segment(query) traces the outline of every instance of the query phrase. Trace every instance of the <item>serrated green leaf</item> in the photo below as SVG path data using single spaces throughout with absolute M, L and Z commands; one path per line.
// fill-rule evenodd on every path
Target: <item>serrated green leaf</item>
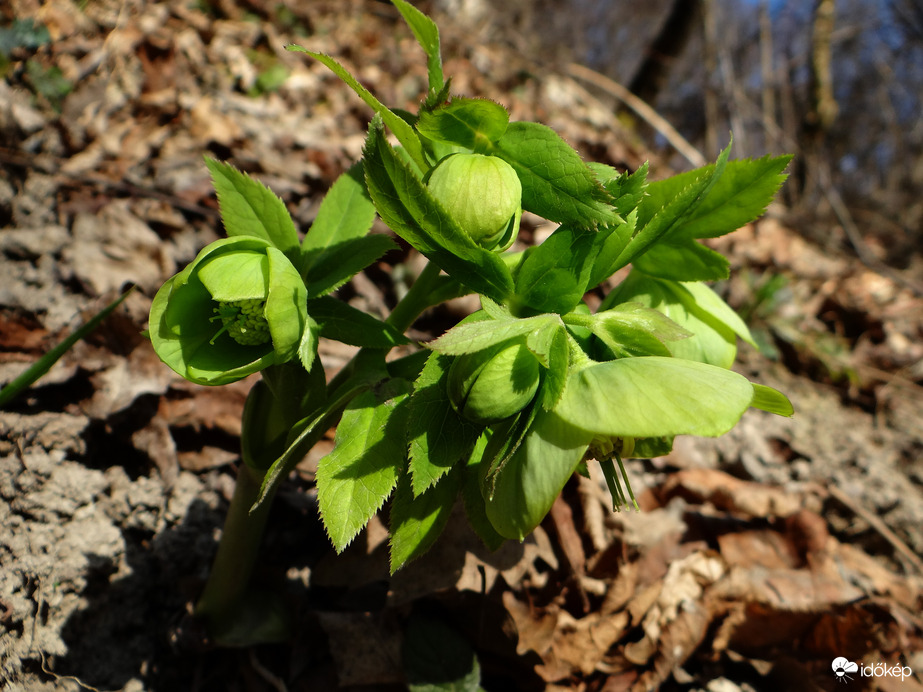
M 438 483 L 419 496 L 414 496 L 409 474 L 402 475 L 396 489 L 390 515 L 390 562 L 392 575 L 408 562 L 419 557 L 428 550 L 437 539 L 446 525 L 458 495 L 460 475 L 459 470 L 452 470 Z
M 486 478 L 482 483 L 482 492 L 485 498 L 485 511 L 492 525 L 500 535 L 510 539 L 522 540 L 541 522 L 561 490 L 576 468 L 593 436 L 567 423 L 553 412 L 541 410 L 537 414 L 526 436 L 512 457 L 499 471 L 492 487 Z
M 488 297 L 483 295 L 479 297 L 483 312 L 483 319 L 491 318 L 497 320 L 508 320 L 513 319 L 512 314 L 508 307 L 495 302 Z
M 460 98 L 456 97 L 448 104 L 442 107 L 421 113 L 416 125 L 417 131 L 426 137 L 434 141 L 457 145 L 478 152 L 485 151 L 488 146 L 501 138 L 509 125 L 509 115 L 505 108 L 496 102 L 485 99 Z
M 390 349 L 397 345 L 409 343 L 408 339 L 398 332 L 390 325 L 337 299 L 328 296 L 308 301 L 308 313 L 319 323 L 321 336 L 347 344 L 361 347 Z
M 485 461 L 483 457 L 488 441 L 489 429 L 478 438 L 477 442 L 463 470 L 462 493 L 466 514 L 470 525 L 488 548 L 492 551 L 496 550 L 507 540 L 496 531 L 486 515 L 486 506 L 481 491 L 480 478 L 486 477 L 486 470 L 481 472 L 481 464 L 490 464 L 489 460 Z
M 636 211 L 633 210 L 625 216 L 625 223 L 601 228 L 596 234 L 594 240 L 594 246 L 590 253 L 594 259 L 587 283 L 587 287 L 591 289 L 601 283 L 611 275 L 614 264 L 633 236 L 636 228 Z
M 606 297 L 600 307 L 601 312 L 620 303 L 635 302 L 662 313 L 675 323 L 693 335 L 687 338 L 665 343 L 673 357 L 706 363 L 727 368 L 733 364 L 737 351 L 735 330 L 743 326 L 742 333 L 749 334 L 737 315 L 707 286 L 695 282 L 681 283 L 657 279 L 633 270 L 629 277 Z
M 555 411 L 562 419 L 575 426 L 594 434 L 615 437 L 656 437 L 687 434 L 703 436 L 719 436 L 732 429 L 753 400 L 753 386 L 745 377 L 723 368 L 686 360 L 651 356 L 615 360 L 590 366 L 571 374 L 561 401 Z
M 329 537 L 338 552 L 342 552 L 381 507 L 394 488 L 404 465 L 404 431 L 408 409 L 409 383 L 398 380 L 389 380 L 379 391 L 369 391 L 359 395 L 347 407 L 337 428 L 333 451 L 318 462 L 316 479 L 320 512 Z
M 479 429 L 460 417 L 450 403 L 445 384 L 448 369 L 453 359 L 433 352 L 414 384 L 414 390 L 410 403 L 410 416 L 407 433 L 410 460 L 409 467 L 412 480 L 412 489 L 415 496 L 419 495 L 435 484 L 448 472 L 467 458 L 480 433 Z
M 346 240 L 325 248 L 323 264 L 318 265 L 307 275 L 306 286 L 309 296 L 316 297 L 327 295 L 344 284 L 360 271 L 373 263 L 388 252 L 398 247 L 391 238 L 385 235 L 376 234 Z
M 595 233 L 560 225 L 542 244 L 528 249 L 516 278 L 516 300 L 533 309 L 543 312 L 564 314 L 573 310 L 585 294 L 595 258 Z
M 611 309 L 600 312 L 583 322 L 610 351 L 614 358 L 649 356 L 671 356 L 670 351 L 663 341 L 674 341 L 690 337 L 691 333 L 678 325 L 659 311 L 647 308 L 638 303 L 623 303 Z
M 346 69 L 330 56 L 308 50 L 300 46 L 294 45 L 288 45 L 287 50 L 305 53 L 325 65 L 356 93 L 381 119 L 394 134 L 414 161 L 425 171 L 428 167 L 420 141 L 410 124 L 389 109 L 355 79 Z
M 562 325 L 560 317 L 552 314 L 544 314 L 526 318 L 512 318 L 503 320 L 491 319 L 484 319 L 457 325 L 438 338 L 425 344 L 430 349 L 446 355 L 461 355 L 486 349 L 508 340 L 524 336 L 557 325 Z
M 451 276 L 471 289 L 501 302 L 512 292 L 513 281 L 510 271 L 500 256 L 477 245 L 463 231 L 432 196 L 419 178 L 396 154 L 392 147 L 384 139 L 380 122 L 376 117 L 372 122 L 364 151 L 366 177 L 368 188 L 380 216 L 394 231 Z
M 646 273 L 660 278 L 678 281 L 709 281 L 728 279 L 730 272 L 730 263 L 723 255 L 691 239 L 677 239 L 658 243 L 649 249 L 641 256 L 634 260 L 633 264 L 638 269 Z
M 442 66 L 439 31 L 437 25 L 426 15 L 404 0 L 391 0 L 410 28 L 427 57 L 429 92 L 426 105 L 431 106 L 436 104 L 444 86 L 444 79 Z
M 352 380 L 347 384 L 335 390 L 322 408 L 300 420 L 291 429 L 287 438 L 287 447 L 280 457 L 273 462 L 263 477 L 258 497 L 250 511 L 252 512 L 262 506 L 273 497 L 280 483 L 289 475 L 296 465 L 321 438 L 327 430 L 337 422 L 342 412 L 352 399 L 369 389 L 372 383 L 381 381 L 387 374 L 382 368 L 383 364 L 377 359 L 358 359 Z
M 673 237 L 692 238 L 714 238 L 733 231 L 756 219 L 764 213 L 768 205 L 787 177 L 782 172 L 792 160 L 791 155 L 776 157 L 767 156 L 756 160 L 750 159 L 729 161 L 723 174 L 699 206 L 675 229 Z M 669 190 L 660 190 L 651 194 L 669 194 Z
M 211 174 L 218 199 L 221 216 L 228 236 L 253 236 L 266 240 L 286 255 L 291 262 L 297 264 L 299 260 L 297 232 L 287 209 L 281 199 L 261 183 L 228 164 L 206 157 L 205 162 Z
M 338 266 L 344 255 L 342 248 L 351 241 L 367 236 L 375 217 L 375 209 L 365 187 L 363 169 L 359 162 L 339 177 L 324 197 L 314 221 L 302 241 L 302 260 L 300 267 L 302 275 L 318 285 L 337 284 L 336 280 L 323 281 L 319 277 L 340 275 Z M 319 293 L 309 288 L 309 295 L 315 297 Z
M 637 170 L 632 173 L 625 172 L 601 181 L 607 191 L 614 200 L 614 205 L 618 213 L 622 215 L 628 214 L 637 208 L 647 193 L 647 177 L 649 170 L 649 162 L 645 162 Z
M 653 195 L 651 191 L 655 184 L 649 184 L 646 189 L 648 194 L 638 207 L 638 232 L 630 241 L 609 270 L 609 274 L 635 261 L 659 241 L 668 239 L 695 210 L 707 196 L 712 188 L 720 179 L 726 167 L 731 144 L 720 153 L 716 163 L 669 179 L 669 186 L 676 193 L 664 199 Z
M 587 164 L 588 168 L 592 171 L 598 182 L 605 187 L 612 181 L 616 179 L 621 175 L 615 167 L 595 161 L 589 161 Z
M 609 195 L 600 184 L 591 170 L 575 150 L 550 128 L 541 124 L 529 122 L 512 122 L 492 152 L 505 160 L 516 170 L 523 187 L 523 208 L 556 222 L 582 228 L 594 228 L 619 222 L 620 218 L 612 206 Z

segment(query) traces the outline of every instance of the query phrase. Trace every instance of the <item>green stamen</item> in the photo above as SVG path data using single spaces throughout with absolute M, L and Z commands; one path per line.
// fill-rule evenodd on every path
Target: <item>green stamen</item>
M 268 323 L 263 315 L 265 304 L 265 300 L 255 299 L 235 301 L 218 301 L 218 307 L 214 309 L 217 316 L 210 318 L 210 322 L 221 319 L 222 327 L 210 340 L 210 344 L 214 345 L 216 339 L 225 332 L 239 344 L 246 346 L 261 345 L 270 341 L 271 337 L 269 330 Z
M 621 507 L 630 508 L 633 504 L 634 510 L 639 511 L 639 507 L 630 485 L 629 479 L 622 461 L 622 455 L 629 456 L 634 452 L 634 437 L 613 439 L 605 438 L 594 440 L 587 452 L 586 458 L 597 458 L 607 484 L 612 500 L 614 511 L 620 511 Z M 613 463 L 613 457 L 618 465 L 618 472 Z M 624 481 L 624 490 L 621 482 Z

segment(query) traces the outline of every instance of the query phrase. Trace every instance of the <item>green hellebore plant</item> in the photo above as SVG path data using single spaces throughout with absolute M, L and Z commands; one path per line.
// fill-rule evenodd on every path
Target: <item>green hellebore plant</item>
M 474 242 L 487 249 L 506 250 L 512 245 L 518 233 L 522 212 L 522 187 L 516 172 L 508 163 L 497 157 L 471 153 L 455 153 L 444 158 L 428 173 L 428 186 L 430 191 Z
M 613 459 L 627 482 L 621 457 L 652 457 L 669 453 L 676 435 L 719 436 L 732 428 L 749 407 L 789 417 L 794 410 L 785 395 L 731 371 L 738 339 L 753 342 L 744 323 L 706 282 L 728 278 L 728 260 L 698 241 L 727 234 L 761 215 L 784 180 L 788 156 L 729 161 L 730 144 L 713 164 L 652 183 L 646 165 L 628 174 L 584 159 L 556 133 L 540 123 L 514 122 L 499 102 L 452 96 L 442 70 L 438 28 L 405 0 L 392 0 L 426 53 L 429 89 L 418 114 L 392 112 L 330 56 L 304 51 L 333 70 L 374 112 L 360 163 L 341 176 L 329 191 L 302 241 L 282 199 L 232 167 L 209 160 L 228 239 L 208 245 L 190 265 L 167 282 L 153 300 L 149 333 L 157 354 L 182 377 L 205 384 L 224 384 L 262 370 L 245 406 L 238 482 L 211 576 L 196 610 L 217 640 L 236 643 L 269 639 L 271 610 L 245 592 L 272 496 L 297 462 L 335 425 L 334 449 L 317 463 L 317 501 L 324 526 L 336 551 L 343 551 L 387 501 L 392 572 L 423 553 L 436 541 L 460 498 L 474 531 L 493 549 L 508 538 L 521 540 L 542 521 L 569 478 L 595 457 L 617 505 L 627 504 Z M 388 236 L 370 232 L 375 216 L 429 262 L 383 322 L 330 295 L 395 245 Z M 397 359 L 385 358 L 424 310 L 469 292 L 479 295 L 482 308 L 413 354 Z M 506 252 L 517 235 L 523 209 L 559 225 L 545 241 L 522 252 Z M 314 357 L 321 336 L 361 348 L 352 361 L 330 378 Z M 605 296 L 595 313 L 584 300 L 590 290 Z M 610 281 L 631 265 L 629 277 L 610 289 Z
M 268 241 L 257 237 L 236 236 L 212 242 L 185 268 L 166 282 L 156 294 L 151 308 L 149 334 L 155 351 L 162 361 L 187 380 L 206 385 L 220 385 L 236 381 L 272 365 L 288 362 L 297 355 L 308 324 L 307 295 L 304 281 L 287 257 Z

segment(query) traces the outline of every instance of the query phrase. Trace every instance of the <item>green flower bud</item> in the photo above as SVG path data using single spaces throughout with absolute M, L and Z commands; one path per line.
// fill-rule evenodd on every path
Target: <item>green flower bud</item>
M 490 349 L 457 357 L 449 368 L 447 384 L 450 402 L 457 413 L 468 420 L 480 424 L 489 424 L 512 416 L 527 406 L 535 396 L 539 386 L 539 362 L 523 343 L 507 343 Z
M 431 193 L 475 243 L 487 249 L 505 250 L 511 246 L 518 232 L 522 211 L 521 204 L 522 190 L 520 181 L 514 169 L 502 159 L 492 156 L 459 153 L 446 157 L 430 172 L 427 184 Z
M 173 370 L 190 381 L 210 385 L 224 384 L 241 379 L 270 365 L 284 363 L 298 355 L 304 359 L 299 350 L 308 323 L 306 287 L 297 270 L 283 253 L 263 239 L 246 236 L 235 236 L 210 243 L 187 267 L 167 281 L 154 298 L 151 309 L 149 333 L 155 352 Z

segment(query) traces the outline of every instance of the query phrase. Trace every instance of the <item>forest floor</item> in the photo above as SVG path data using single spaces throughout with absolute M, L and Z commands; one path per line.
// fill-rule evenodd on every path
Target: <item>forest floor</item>
M 783 207 L 716 244 L 732 261 L 734 278 L 721 288 L 729 302 L 745 315 L 765 349 L 742 348 L 740 372 L 788 393 L 796 408 L 792 420 L 750 411 L 734 431 L 719 440 L 680 439 L 669 457 L 628 464 L 643 512 L 612 513 L 601 484 L 576 477 L 532 537 L 489 554 L 459 517 L 431 553 L 389 577 L 384 527 L 376 520 L 342 556 L 334 555 L 318 519 L 312 478 L 322 448 L 305 459 L 275 501 L 257 577 L 283 590 L 295 618 L 294 636 L 285 643 L 238 649 L 204 648 L 185 617 L 207 573 L 233 485 L 242 407 L 251 379 L 217 390 L 189 385 L 161 364 L 142 335 L 154 291 L 221 231 L 203 154 L 218 157 L 256 175 L 284 199 L 301 229 L 309 227 L 325 189 L 359 156 L 370 112 L 324 67 L 283 49 L 292 40 L 337 56 L 385 103 L 413 108 L 426 90 L 423 55 L 391 6 L 368 0 L 311 1 L 308 15 L 260 0 L 90 2 L 15 0 L 0 12 L 0 28 L 17 18 L 37 17 L 49 34 L 3 32 L 0 58 L 8 64 L 0 93 L 0 383 L 7 382 L 130 283 L 139 286 L 118 311 L 0 417 L 0 686 L 5 690 L 405 690 L 401 659 L 404 625 L 411 611 L 438 613 L 474 646 L 486 690 L 827 690 L 843 682 L 830 665 L 839 656 L 859 664 L 848 689 L 923 690 L 923 302 L 905 283 L 860 264 L 835 228 L 822 248 L 793 230 Z M 608 107 L 584 85 L 442 21 L 445 66 L 455 93 L 495 98 L 516 118 L 545 121 L 590 159 L 633 169 L 650 156 Z M 340 298 L 383 317 L 393 303 L 396 256 L 388 255 L 339 292 Z M 432 338 L 472 305 L 462 301 L 417 323 L 416 339 Z M 349 355 L 327 346 L 321 352 L 329 373 Z M 548 231 L 527 217 L 525 238 Z M 923 272 L 918 257 L 907 272 L 919 286 Z M 653 176 L 670 173 L 655 157 Z

